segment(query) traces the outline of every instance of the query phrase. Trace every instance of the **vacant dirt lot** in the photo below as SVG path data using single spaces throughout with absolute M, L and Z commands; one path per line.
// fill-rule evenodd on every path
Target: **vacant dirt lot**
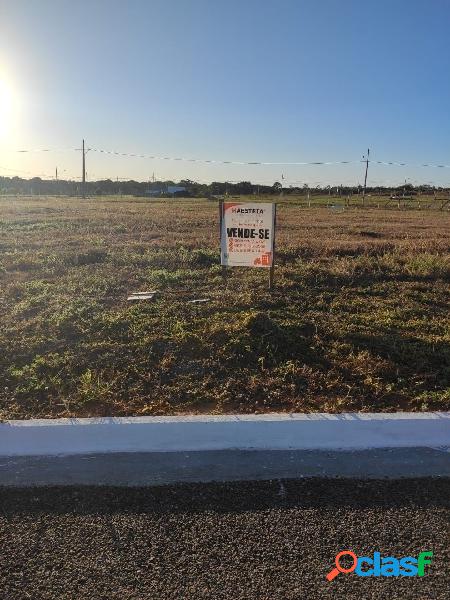
M 87 199 L 4 199 L 0 199 L 0 417 L 6 418 L 252 411 L 430 410 L 450 407 L 450 215 L 441 211 L 350 208 L 342 213 L 325 207 L 308 209 L 284 202 L 278 209 L 276 292 L 267 293 L 267 273 L 256 269 L 230 269 L 226 281 L 222 278 L 218 249 L 218 204 L 204 200 Z M 155 300 L 133 303 L 126 300 L 129 291 L 160 290 Z M 192 304 L 187 300 L 209 298 L 208 303 Z

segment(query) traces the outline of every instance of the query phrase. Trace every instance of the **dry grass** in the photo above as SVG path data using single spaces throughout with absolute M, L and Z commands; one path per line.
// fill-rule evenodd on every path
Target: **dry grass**
M 444 409 L 450 407 L 450 216 L 440 211 L 356 209 L 338 212 L 323 208 L 304 208 L 286 203 L 278 208 L 276 292 L 267 293 L 267 273 L 251 269 L 232 269 L 224 283 L 218 256 L 218 204 L 201 200 L 153 201 L 133 199 L 37 199 L 0 199 L 0 417 L 8 418 L 179 413 L 184 412 L 394 410 Z M 135 304 L 125 301 L 131 290 L 160 289 L 157 300 Z M 195 306 L 186 300 L 207 297 L 211 302 Z

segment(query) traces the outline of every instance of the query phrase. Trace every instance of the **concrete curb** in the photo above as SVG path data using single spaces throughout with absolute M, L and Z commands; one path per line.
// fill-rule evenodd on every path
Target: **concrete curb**
M 326 413 L 202 416 L 102 418 L 8 421 L 0 424 L 0 456 L 41 456 L 128 452 L 170 452 L 238 449 L 245 450 L 283 450 L 312 449 L 348 450 L 374 448 L 429 447 L 450 446 L 450 412 L 433 412 L 429 413 L 353 413 L 331 414 Z
M 15 421 L 0 423 L 0 485 L 157 485 L 187 481 L 235 480 L 317 476 L 350 477 L 401 477 L 450 476 L 450 413 L 437 412 L 433 413 L 399 413 L 287 414 L 71 419 Z

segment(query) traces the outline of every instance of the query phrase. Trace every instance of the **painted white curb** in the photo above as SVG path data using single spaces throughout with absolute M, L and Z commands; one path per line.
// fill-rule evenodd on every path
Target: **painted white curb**
M 129 452 L 169 452 L 237 449 L 242 450 L 352 450 L 373 448 L 438 447 L 450 447 L 450 412 L 412 413 L 353 413 L 331 414 L 324 413 L 204 416 L 68 419 L 44 420 L 8 421 L 0 424 L 0 456 L 48 456 Z

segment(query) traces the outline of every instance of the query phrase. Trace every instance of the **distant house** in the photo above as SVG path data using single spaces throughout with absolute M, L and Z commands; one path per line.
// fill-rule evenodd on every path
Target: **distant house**
M 169 185 L 165 189 L 153 190 L 147 190 L 145 193 L 146 196 L 157 197 L 163 197 L 168 195 L 173 196 L 181 196 L 187 193 L 187 190 L 185 186 Z
M 181 194 L 186 192 L 186 187 L 184 186 L 175 186 L 177 185 L 170 186 L 170 184 L 167 188 L 167 193 L 171 195 L 181 195 Z

